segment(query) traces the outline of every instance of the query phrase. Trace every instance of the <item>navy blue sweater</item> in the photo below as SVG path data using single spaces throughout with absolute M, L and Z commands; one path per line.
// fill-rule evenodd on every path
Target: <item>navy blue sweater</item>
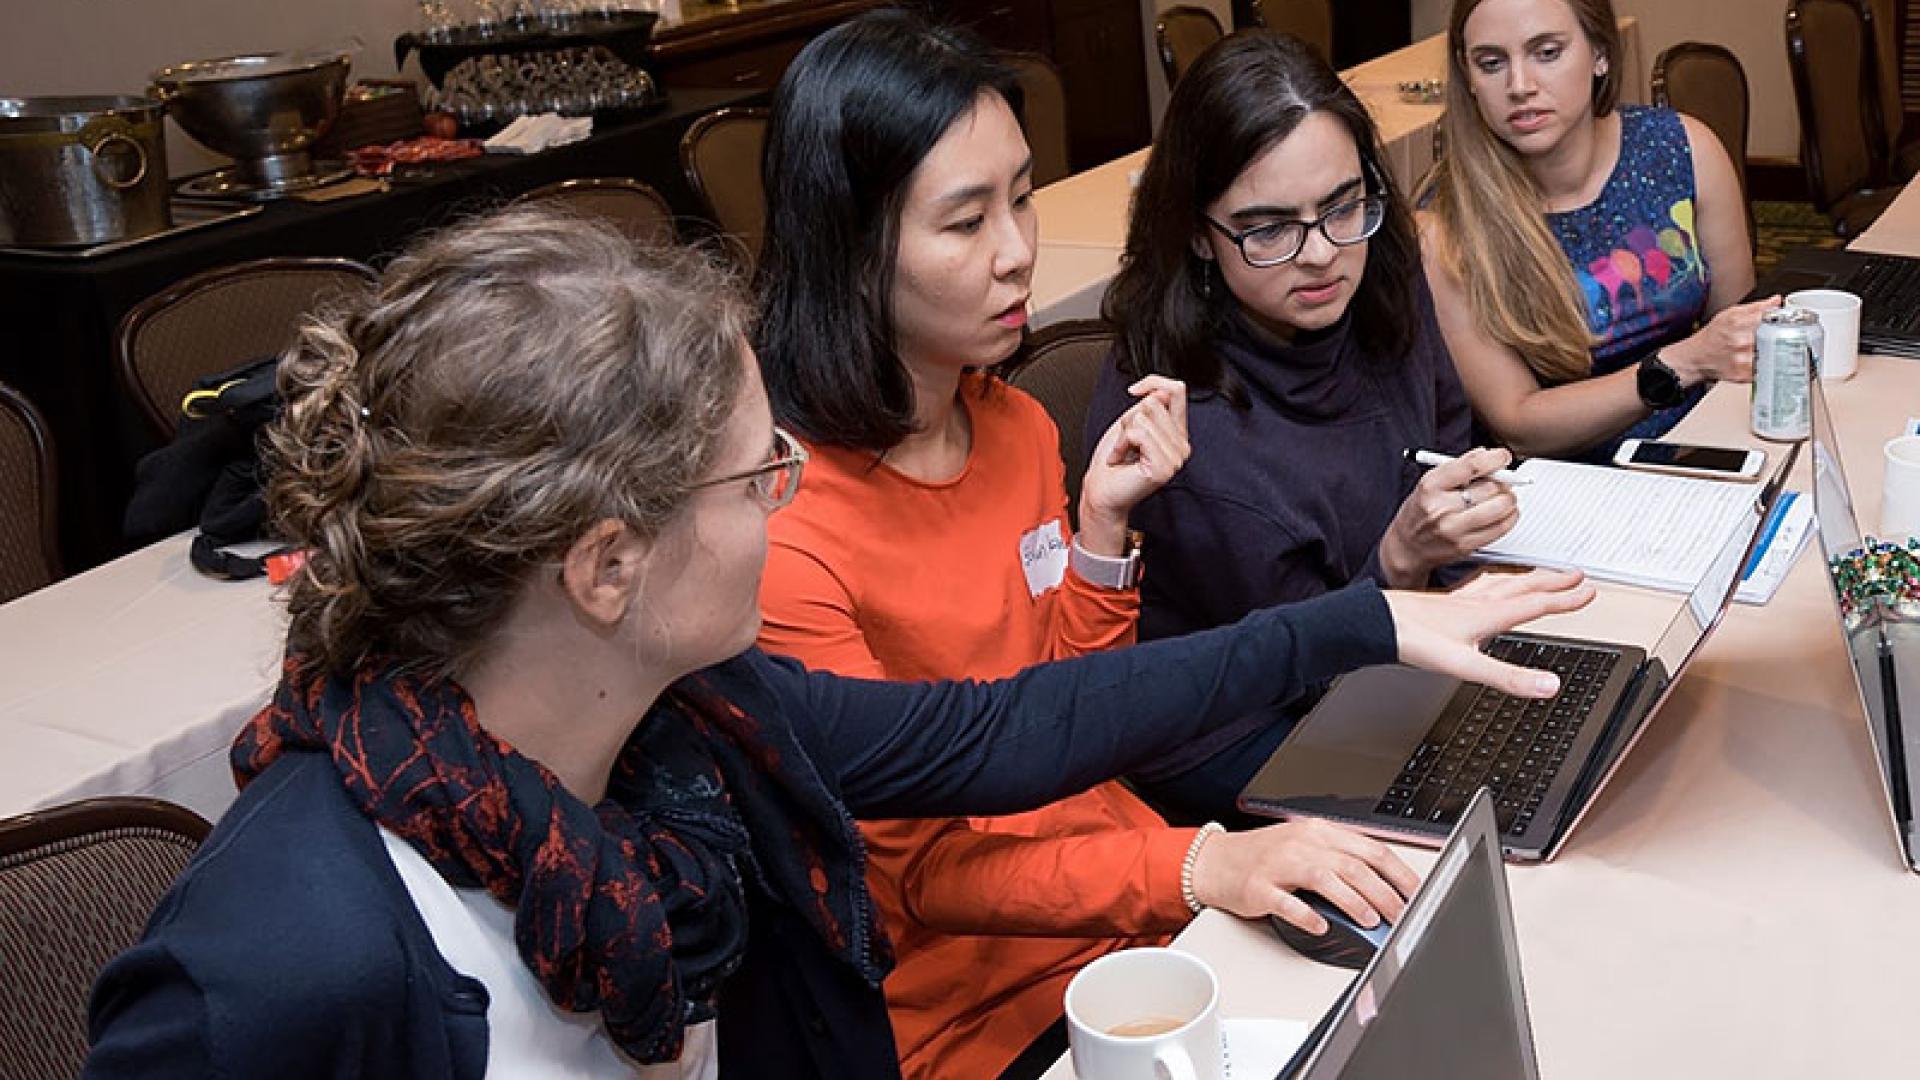
M 1217 345 L 1227 367 L 1246 390 L 1249 405 L 1243 409 L 1219 394 L 1197 395 L 1188 408 L 1192 456 L 1172 481 L 1133 509 L 1129 524 L 1145 533 L 1140 640 L 1162 639 L 1231 623 L 1257 608 L 1315 597 L 1365 577 L 1379 582 L 1378 542 L 1422 470 L 1402 459 L 1406 447 L 1459 453 L 1469 446 L 1472 415 L 1439 331 L 1425 281 L 1418 274 L 1416 338 L 1408 356 L 1388 365 L 1363 354 L 1347 319 L 1285 345 L 1241 325 Z M 1315 691 L 1244 717 L 1160 758 L 1137 775 L 1151 781 L 1188 771 L 1267 723 L 1292 724 L 1318 696 Z M 1125 388 L 1134 380 L 1108 363 L 1096 388 L 1086 426 L 1088 450 L 1132 401 Z
M 247 787 L 156 910 L 141 943 L 108 964 L 93 992 L 88 1077 L 461 1077 L 483 1076 L 487 1051 L 486 990 L 442 959 L 372 825 L 349 801 L 329 758 L 291 752 Z M 853 815 L 869 817 L 992 815 L 1030 809 L 1080 791 L 1210 727 L 1347 669 L 1392 660 L 1396 643 L 1387 607 L 1375 589 L 1358 587 L 1305 605 L 1258 613 L 1231 629 L 1034 668 L 1001 683 L 883 683 L 822 676 L 753 650 L 704 673 L 711 686 L 761 724 L 791 724 L 822 780 Z M 883 996 L 829 951 L 797 914 L 750 888 L 751 931 L 744 963 L 723 987 L 718 1011 L 721 1072 L 728 1077 L 894 1078 L 899 1074 Z

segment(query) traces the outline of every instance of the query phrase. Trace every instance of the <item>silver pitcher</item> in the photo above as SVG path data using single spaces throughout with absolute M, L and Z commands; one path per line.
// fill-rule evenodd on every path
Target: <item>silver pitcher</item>
M 129 96 L 69 96 L 59 97 L 0 98 L 0 243 L 33 246 L 85 245 L 143 237 L 170 228 L 168 176 L 163 137 L 161 104 L 148 98 Z

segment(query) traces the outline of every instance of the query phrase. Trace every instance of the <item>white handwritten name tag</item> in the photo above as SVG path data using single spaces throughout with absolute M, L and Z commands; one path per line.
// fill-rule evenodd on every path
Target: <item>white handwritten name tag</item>
M 1030 594 L 1037 597 L 1061 584 L 1068 564 L 1068 551 L 1059 519 L 1053 519 L 1022 535 L 1019 544 L 1019 553 Z

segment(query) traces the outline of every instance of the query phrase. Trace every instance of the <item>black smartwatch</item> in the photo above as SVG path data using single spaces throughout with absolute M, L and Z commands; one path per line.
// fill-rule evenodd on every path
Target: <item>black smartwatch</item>
M 1657 351 L 1643 358 L 1638 365 L 1637 378 L 1637 388 L 1640 399 L 1650 408 L 1657 410 L 1670 408 L 1681 404 L 1685 396 L 1685 390 L 1677 374 L 1663 362 Z

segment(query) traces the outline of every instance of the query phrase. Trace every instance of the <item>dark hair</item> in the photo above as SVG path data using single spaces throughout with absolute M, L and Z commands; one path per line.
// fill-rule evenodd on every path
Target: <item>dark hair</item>
M 1348 315 L 1364 352 L 1383 362 L 1398 361 L 1410 351 L 1415 337 L 1419 248 L 1411 216 L 1383 162 L 1377 132 L 1364 106 L 1310 46 L 1287 34 L 1256 30 L 1231 34 L 1204 53 L 1176 86 L 1133 202 L 1122 268 L 1102 303 L 1103 315 L 1118 327 L 1120 368 L 1136 376 L 1158 373 L 1181 379 L 1197 392 L 1218 392 L 1243 405 L 1245 393 L 1221 361 L 1213 342 L 1234 317 L 1236 302 L 1211 262 L 1192 253 L 1193 237 L 1205 227 L 1202 215 L 1255 159 L 1295 131 L 1308 114 L 1322 110 L 1338 118 L 1354 138 L 1368 186 L 1389 199 L 1385 222 L 1369 242 L 1368 263 Z
M 762 167 L 767 203 L 765 239 L 755 280 L 761 315 L 755 344 L 773 410 L 780 421 L 814 441 L 884 452 L 915 431 L 912 381 L 895 350 L 891 299 L 901 206 L 912 174 L 953 122 L 974 108 L 982 92 L 998 93 L 1018 113 L 1021 100 L 1016 78 L 977 37 L 966 31 L 939 26 L 907 11 L 881 10 L 852 19 L 811 42 L 788 69 L 776 90 Z

